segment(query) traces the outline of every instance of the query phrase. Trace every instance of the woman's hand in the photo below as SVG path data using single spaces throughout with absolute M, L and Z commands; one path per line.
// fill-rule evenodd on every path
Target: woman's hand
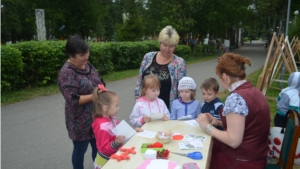
M 117 135 L 119 136 L 116 136 L 116 138 L 115 142 L 119 145 L 125 141 L 125 136 L 121 135 Z
M 205 126 L 210 123 L 209 120 L 210 120 L 206 114 L 202 113 L 200 114 L 199 114 L 196 120 L 201 128 L 204 129 Z
M 146 123 L 151 121 L 151 117 L 147 116 L 144 116 L 143 119 L 144 122 Z
M 205 113 L 205 114 L 207 117 L 209 121 L 209 125 L 210 124 L 214 126 L 219 126 L 220 125 L 220 121 L 218 120 L 209 113 Z
M 165 115 L 163 115 L 162 120 L 164 121 L 168 121 L 169 119 L 169 117 Z

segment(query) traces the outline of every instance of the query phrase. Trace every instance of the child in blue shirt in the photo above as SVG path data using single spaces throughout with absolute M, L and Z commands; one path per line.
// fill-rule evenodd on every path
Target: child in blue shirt
M 171 107 L 171 115 L 170 119 L 172 120 L 176 120 L 181 117 L 190 115 L 191 118 L 197 118 L 198 114 L 200 113 L 201 107 L 200 102 L 197 100 L 195 100 L 196 90 L 196 84 L 192 78 L 190 77 L 184 77 L 179 81 L 178 90 L 180 94 L 180 98 L 173 101 Z
M 211 115 L 219 120 L 220 120 L 220 111 L 222 110 L 223 106 L 223 104 L 219 98 L 217 97 L 219 93 L 219 84 L 215 78 L 209 78 L 204 81 L 201 86 L 202 94 L 204 101 L 201 106 L 201 113 L 210 113 Z

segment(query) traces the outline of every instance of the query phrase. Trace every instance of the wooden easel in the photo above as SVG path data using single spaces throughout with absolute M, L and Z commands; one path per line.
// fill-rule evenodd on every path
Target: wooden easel
M 283 63 L 289 74 L 288 75 L 292 73 L 293 72 L 298 71 L 292 50 L 292 48 L 291 48 L 287 36 L 284 40 L 284 36 L 283 33 L 278 41 L 278 39 L 276 35 L 276 33 L 274 33 L 272 38 L 267 56 L 261 75 L 259 77 L 258 82 L 256 87 L 265 95 L 267 99 L 274 100 L 275 100 L 275 98 L 266 96 L 267 91 L 269 87 L 275 88 L 276 89 L 280 90 L 282 89 L 271 86 L 272 82 L 282 82 L 287 83 L 287 80 L 283 79 L 280 79 L 281 73 L 279 73 L 281 70 Z M 274 53 L 273 47 L 274 48 L 276 48 Z M 284 49 L 286 49 L 285 51 L 284 53 Z
M 296 59 L 297 56 L 298 60 L 299 61 L 296 61 L 297 62 L 295 63 L 300 65 L 300 41 L 298 37 L 293 37 L 292 41 L 291 42 L 291 47 L 294 55 L 295 61 Z M 298 70 L 300 69 L 300 66 L 297 66 Z

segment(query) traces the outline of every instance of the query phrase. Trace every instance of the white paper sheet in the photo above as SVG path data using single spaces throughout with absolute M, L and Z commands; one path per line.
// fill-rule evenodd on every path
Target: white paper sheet
M 137 135 L 143 137 L 150 138 L 154 138 L 156 136 L 157 132 L 154 132 L 145 130 L 142 132 L 138 132 Z
M 183 116 L 177 119 L 180 120 L 188 120 L 192 119 L 192 116 L 190 115 L 186 115 L 188 116 Z
M 152 113 L 150 114 L 151 120 L 161 120 L 163 116 L 163 114 L 161 113 Z
M 184 121 L 187 123 L 193 126 L 199 126 L 199 125 L 197 121 L 193 119 L 193 120 Z
M 125 120 L 123 120 L 111 131 L 116 135 L 124 135 L 126 138 L 123 144 L 127 142 L 136 132 Z
M 159 159 L 155 160 L 152 160 L 150 164 L 148 165 L 146 169 L 159 169 L 159 168 L 163 169 L 167 169 L 169 164 L 169 160 L 164 160 Z

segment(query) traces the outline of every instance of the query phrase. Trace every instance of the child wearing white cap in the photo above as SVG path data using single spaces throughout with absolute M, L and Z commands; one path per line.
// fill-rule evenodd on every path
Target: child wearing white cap
M 175 100 L 172 102 L 171 111 L 171 115 L 170 119 L 172 120 L 176 120 L 184 116 L 188 116 L 191 118 L 197 118 L 198 114 L 200 113 L 201 107 L 200 102 L 197 100 L 195 100 L 196 90 L 196 84 L 192 78 L 190 77 L 184 77 L 179 81 L 178 90 L 180 94 L 180 98 Z

